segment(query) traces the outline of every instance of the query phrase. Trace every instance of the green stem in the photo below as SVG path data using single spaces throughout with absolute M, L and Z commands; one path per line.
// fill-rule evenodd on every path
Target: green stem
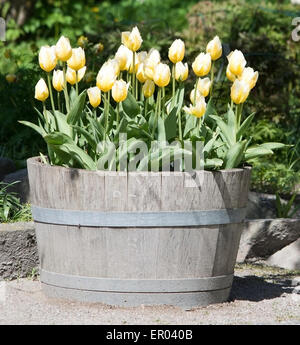
M 49 132 L 49 124 L 48 117 L 47 115 L 45 102 L 43 102 L 43 112 L 45 120 L 46 127 L 48 132 Z
M 70 110 L 69 98 L 68 94 L 66 78 L 66 62 L 63 62 L 63 68 L 64 84 L 64 89 L 63 87 L 65 99 L 66 105 L 66 109 L 68 113 Z
M 164 120 L 165 115 L 166 111 L 165 113 L 165 87 L 162 87 L 162 116 Z
M 133 52 L 133 60 L 132 75 L 132 82 L 133 96 L 136 97 L 135 92 L 135 52 Z
M 174 99 L 175 93 L 175 64 L 173 64 L 172 69 L 172 96 Z
M 145 101 L 144 116 L 146 117 L 148 109 L 148 102 L 149 102 L 147 97 Z
M 161 99 L 161 88 L 159 88 L 158 91 L 157 98 L 157 102 L 155 112 L 155 122 L 152 132 L 152 136 L 154 139 L 154 134 L 158 123 L 158 119 L 161 109 L 160 110 L 161 106 L 160 107 Z
M 119 102 L 117 103 L 116 112 L 116 118 L 117 126 L 116 127 L 118 128 L 120 120 L 119 106 Z
M 108 91 L 105 96 L 106 99 L 104 100 L 106 101 L 105 104 L 105 140 L 106 140 L 108 132 L 108 125 L 109 115 L 110 99 L 110 91 Z
M 198 84 L 200 77 L 197 77 L 195 86 L 194 95 L 194 107 L 196 104 L 196 100 L 197 90 Z
M 201 118 L 198 118 L 197 131 L 199 135 L 200 132 L 201 125 L 202 123 Z
M 78 71 L 75 71 L 76 77 L 76 94 L 78 97 Z
M 50 72 L 48 72 L 47 75 L 48 85 L 50 96 L 51 104 L 53 112 L 54 110 L 55 112 L 55 106 L 53 97 L 52 88 L 51 81 Z
M 210 94 L 210 98 L 212 97 L 213 91 L 214 74 L 214 63 L 215 61 L 212 62 L 211 71 L 211 83 Z
M 57 97 L 58 109 L 60 113 L 61 111 L 60 96 L 60 92 L 57 92 Z

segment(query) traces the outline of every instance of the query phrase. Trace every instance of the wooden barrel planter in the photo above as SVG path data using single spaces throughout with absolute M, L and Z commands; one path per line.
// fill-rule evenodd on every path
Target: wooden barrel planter
M 223 302 L 228 299 L 231 288 L 236 260 L 248 196 L 250 168 L 215 171 L 197 171 L 192 174 L 179 172 L 119 172 L 91 171 L 46 165 L 40 162 L 40 158 L 29 158 L 28 165 L 32 207 L 35 224 L 40 262 L 42 286 L 46 295 L 56 297 L 121 306 L 155 305 L 164 304 L 188 308 Z

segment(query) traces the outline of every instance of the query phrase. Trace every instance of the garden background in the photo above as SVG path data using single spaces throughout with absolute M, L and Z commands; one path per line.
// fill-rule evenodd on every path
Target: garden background
M 168 48 L 177 37 L 185 41 L 187 61 L 192 61 L 201 51 L 205 51 L 206 43 L 216 35 L 222 40 L 224 53 L 218 64 L 217 85 L 214 97 L 219 106 L 226 106 L 230 84 L 225 75 L 227 62 L 226 56 L 231 50 L 238 49 L 243 51 L 249 65 L 259 72 L 259 80 L 245 105 L 247 113 L 256 112 L 255 120 L 250 130 L 255 144 L 270 141 L 283 142 L 288 145 L 285 149 L 279 150 L 272 156 L 263 158 L 254 163 L 251 190 L 272 194 L 279 193 L 282 197 L 289 198 L 299 188 L 300 178 L 300 85 L 299 54 L 300 42 L 292 41 L 293 18 L 300 17 L 300 5 L 292 4 L 290 0 L 259 1 L 231 0 L 200 1 L 190 0 L 116 0 L 106 1 L 84 0 L 18 0 L 6 1 L 0 0 L 0 16 L 6 20 L 6 41 L 0 42 L 0 157 L 12 158 L 20 169 L 25 167 L 27 158 L 47 152 L 44 141 L 30 129 L 18 123 L 18 119 L 36 122 L 37 115 L 34 107 L 42 107 L 34 98 L 34 86 L 41 76 L 41 72 L 38 62 L 38 53 L 41 46 L 55 44 L 61 35 L 69 36 L 72 46 L 81 45 L 86 51 L 88 72 L 84 77 L 82 88 L 94 86 L 97 73 L 102 63 L 112 56 L 119 46 L 121 33 L 137 25 L 143 38 L 143 51 L 155 47 L 161 51 L 163 60 L 167 60 Z M 194 77 L 190 72 L 187 87 L 193 89 Z

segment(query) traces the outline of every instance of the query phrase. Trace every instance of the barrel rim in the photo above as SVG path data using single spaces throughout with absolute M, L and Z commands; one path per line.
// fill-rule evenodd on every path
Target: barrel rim
M 42 162 L 40 156 L 36 156 L 27 159 L 27 165 L 37 165 L 43 168 L 58 168 L 62 170 L 69 171 L 79 171 L 82 173 L 87 173 L 100 174 L 107 175 L 105 174 L 114 175 L 129 175 L 127 174 L 133 175 L 135 174 L 140 175 L 151 174 L 152 176 L 167 175 L 171 175 L 175 176 L 190 174 L 189 172 L 169 171 L 161 171 L 157 172 L 147 171 L 135 171 L 131 172 L 125 171 L 119 171 L 97 170 L 90 170 L 79 168 L 73 168 L 54 165 L 46 165 Z M 246 171 L 251 171 L 252 167 L 248 165 L 242 168 L 222 169 L 214 171 L 206 170 L 195 170 L 194 172 L 200 173 L 201 172 L 206 174 L 210 174 L 214 175 L 219 173 L 226 174 L 239 172 L 242 173 Z

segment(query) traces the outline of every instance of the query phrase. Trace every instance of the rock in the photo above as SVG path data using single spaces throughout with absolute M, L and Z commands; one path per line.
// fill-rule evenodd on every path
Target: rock
M 296 286 L 300 285 L 300 276 L 296 277 L 294 277 L 291 281 L 291 286 Z
M 14 162 L 10 159 L 6 158 L 1 158 L 0 156 L 0 180 L 1 182 L 5 175 L 12 173 L 16 171 L 16 167 Z
M 29 185 L 28 174 L 27 169 L 22 169 L 15 172 L 9 174 L 4 177 L 3 182 L 7 183 L 11 183 L 16 181 L 20 181 L 21 182 L 17 183 L 8 189 L 8 191 L 17 193 L 19 198 L 20 198 L 21 202 L 28 202 L 29 200 L 30 195 L 29 191 Z
M 271 219 L 276 218 L 276 196 L 271 194 L 266 194 L 253 192 L 249 192 L 248 202 L 247 206 L 246 215 L 246 219 Z
M 245 222 L 244 229 L 241 236 L 240 244 L 237 259 L 238 262 L 243 262 L 248 259 L 257 258 L 267 258 L 291 243 L 297 240 L 300 236 L 300 219 L 262 219 L 248 220 Z
M 295 241 L 269 257 L 266 261 L 266 263 L 270 265 L 279 267 L 292 270 L 300 270 L 300 237 L 299 239 Z
M 0 278 L 7 279 L 11 279 L 19 277 L 27 277 L 39 266 L 38 254 L 35 235 L 34 224 L 33 222 L 20 222 L 18 223 L 0 224 Z

